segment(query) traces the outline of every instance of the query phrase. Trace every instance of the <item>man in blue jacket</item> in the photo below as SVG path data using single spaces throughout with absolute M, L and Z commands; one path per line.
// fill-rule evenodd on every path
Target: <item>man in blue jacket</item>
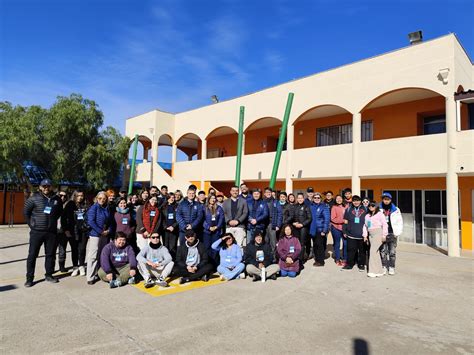
M 253 240 L 255 231 L 258 230 L 262 232 L 265 232 L 268 222 L 268 215 L 269 215 L 267 203 L 261 199 L 261 193 L 260 189 L 255 189 L 252 194 L 252 200 L 248 202 L 248 216 L 247 239 L 247 244 L 250 244 Z
M 176 219 L 179 225 L 179 229 L 180 231 L 179 235 L 180 245 L 185 244 L 185 235 L 186 231 L 191 230 L 198 232 L 202 231 L 203 210 L 202 206 L 199 202 L 195 200 L 196 195 L 196 191 L 192 188 L 188 188 L 187 193 L 187 198 L 181 203 L 179 205 L 176 212 Z M 199 234 L 198 238 L 199 240 L 201 236 Z
M 324 266 L 325 262 L 325 255 L 327 243 L 327 236 L 330 225 L 330 211 L 328 206 L 323 202 L 321 194 L 318 192 L 314 194 L 313 201 L 310 207 L 311 210 L 312 220 L 310 227 L 310 234 L 313 241 L 313 250 L 315 261 L 313 266 L 318 267 Z
M 264 199 L 267 204 L 269 212 L 269 218 L 268 225 L 265 238 L 265 242 L 270 245 L 273 255 L 276 255 L 276 246 L 279 232 L 282 225 L 283 215 L 283 210 L 281 205 L 279 201 L 272 197 L 273 190 L 268 186 L 264 191 Z
M 24 209 L 24 215 L 27 223 L 30 228 L 29 250 L 27 260 L 27 269 L 25 287 L 29 287 L 33 286 L 36 262 L 41 247 L 44 243 L 45 253 L 45 280 L 52 283 L 58 283 L 57 278 L 53 277 L 55 260 L 55 255 L 57 232 L 57 221 L 61 216 L 63 208 L 62 203 L 59 197 L 53 194 L 52 189 L 52 182 L 48 179 L 43 179 L 40 184 L 39 188 L 40 192 L 34 194 L 25 202 Z

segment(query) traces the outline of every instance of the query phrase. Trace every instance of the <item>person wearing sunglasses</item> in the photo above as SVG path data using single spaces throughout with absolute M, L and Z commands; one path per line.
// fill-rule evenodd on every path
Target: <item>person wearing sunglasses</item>
M 380 277 L 384 275 L 383 271 L 382 260 L 380 253 L 381 246 L 388 234 L 388 225 L 384 215 L 379 209 L 375 201 L 371 201 L 368 206 L 368 212 L 365 218 L 363 233 L 364 240 L 365 242 L 370 241 L 370 253 L 367 277 Z
M 317 267 L 321 267 L 325 265 L 325 255 L 327 244 L 327 236 L 330 224 L 330 213 L 328 205 L 325 204 L 320 193 L 316 192 L 313 197 L 313 200 L 310 207 L 312 218 L 310 228 L 310 235 L 313 242 L 313 246 L 314 262 L 313 266 Z
M 141 250 L 137 256 L 138 268 L 139 271 L 145 281 L 144 286 L 149 289 L 155 285 L 162 287 L 168 287 L 166 279 L 172 271 L 174 264 L 170 252 L 161 242 L 160 235 L 157 233 L 153 233 L 149 239 L 149 244 Z

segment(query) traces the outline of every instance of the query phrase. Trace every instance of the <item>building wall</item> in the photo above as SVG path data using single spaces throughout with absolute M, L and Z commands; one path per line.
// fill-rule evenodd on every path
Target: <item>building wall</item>
M 255 154 L 267 152 L 276 151 L 276 145 L 275 140 L 278 141 L 279 133 L 281 126 L 276 126 L 246 131 L 245 136 L 245 155 Z M 273 139 L 268 140 L 268 137 L 272 137 Z M 266 145 L 266 147 L 263 146 Z
M 207 140 L 207 149 L 209 150 L 215 148 L 224 149 L 226 153 L 224 156 L 235 156 L 237 153 L 238 134 L 236 133 L 213 137 L 212 137 Z

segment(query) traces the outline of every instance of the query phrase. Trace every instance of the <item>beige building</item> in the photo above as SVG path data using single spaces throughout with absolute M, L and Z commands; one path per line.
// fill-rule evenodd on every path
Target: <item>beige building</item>
M 379 199 L 383 191 L 390 191 L 403 212 L 405 227 L 402 241 L 427 244 L 448 249 L 449 255 L 458 256 L 461 249 L 473 250 L 474 164 L 474 91 L 474 66 L 468 55 L 455 35 L 451 34 L 424 42 L 229 100 L 181 113 L 173 114 L 155 110 L 126 120 L 126 136 L 133 137 L 137 134 L 144 148 L 144 160 L 136 167 L 136 181 L 184 189 L 192 182 L 204 189 L 212 185 L 227 194 L 235 178 L 237 139 L 240 106 L 245 106 L 244 147 L 241 178 L 250 186 L 263 187 L 269 183 L 288 93 L 295 93 L 285 144 L 277 177 L 277 190 L 300 191 L 311 185 L 318 191 L 332 190 L 335 194 L 347 187 L 352 187 L 352 192 Z M 160 164 L 159 146 L 172 146 L 171 169 L 164 170 Z M 176 156 L 187 156 L 186 161 L 179 161 Z

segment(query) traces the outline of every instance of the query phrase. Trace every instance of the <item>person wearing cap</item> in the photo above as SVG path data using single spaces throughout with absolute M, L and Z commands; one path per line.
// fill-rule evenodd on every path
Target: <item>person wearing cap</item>
M 267 203 L 261 198 L 261 193 L 260 189 L 255 189 L 252 193 L 253 198 L 251 202 L 248 202 L 248 213 L 247 236 L 247 244 L 253 241 L 255 230 L 265 231 L 267 227 L 269 214 L 268 207 Z
M 177 277 L 181 277 L 180 284 L 198 280 L 200 279 L 205 282 L 207 282 L 209 278 L 209 274 L 212 273 L 213 267 L 211 263 L 209 263 L 208 256 L 204 246 L 198 239 L 195 232 L 191 229 L 185 231 L 185 242 L 181 244 L 178 248 L 175 264 L 173 270 L 173 275 Z
M 301 256 L 298 258 L 302 266 L 307 259 L 310 251 L 307 248 L 307 239 L 309 239 L 309 228 L 311 224 L 312 218 L 311 211 L 309 207 L 305 204 L 304 199 L 304 193 L 298 193 L 296 203 L 293 208 L 292 219 L 292 225 L 294 228 L 294 235 L 298 238 L 301 245 Z
M 368 212 L 365 219 L 363 234 L 365 242 L 370 241 L 370 248 L 368 270 L 367 277 L 380 277 L 384 275 L 382 265 L 382 260 L 380 254 L 380 248 L 388 233 L 388 225 L 383 214 L 377 205 L 376 201 L 370 201 L 368 207 Z
M 382 195 L 382 201 L 380 204 L 380 209 L 384 214 L 388 227 L 388 233 L 385 241 L 382 245 L 381 253 L 383 268 L 383 273 L 386 274 L 388 269 L 388 275 L 395 275 L 396 250 L 398 237 L 403 233 L 403 218 L 400 210 L 392 201 L 392 195 L 386 191 Z
M 137 257 L 138 269 L 144 280 L 144 284 L 145 288 L 153 287 L 155 284 L 162 287 L 168 287 L 168 284 L 165 279 L 171 274 L 174 264 L 172 257 L 168 249 L 164 246 L 160 240 L 160 235 L 157 233 L 153 233 L 149 239 L 149 244 L 141 250 Z
M 318 192 L 316 192 L 313 197 L 313 202 L 310 207 L 311 211 L 312 219 L 310 227 L 310 235 L 313 240 L 313 244 L 314 262 L 313 266 L 320 267 L 325 265 L 325 255 L 327 244 L 327 235 L 329 231 L 330 221 L 330 214 L 329 207 L 323 202 L 322 195 Z
M 30 287 L 34 285 L 34 280 L 36 261 L 41 247 L 44 243 L 45 253 L 45 280 L 52 283 L 58 283 L 57 278 L 53 277 L 54 269 L 58 219 L 61 217 L 63 209 L 61 199 L 53 193 L 51 180 L 47 179 L 43 179 L 40 184 L 38 193 L 33 194 L 25 203 L 23 212 L 27 223 L 30 229 L 29 248 L 27 260 L 27 267 L 25 287 Z
M 244 259 L 246 266 L 246 270 L 248 275 L 253 278 L 253 281 L 257 281 L 261 280 L 262 274 L 264 272 L 265 279 L 269 279 L 276 280 L 277 274 L 280 270 L 279 265 L 274 263 L 275 255 L 270 245 L 265 242 L 262 232 L 258 231 L 254 237 L 254 241 L 246 246 L 245 250 Z
M 274 254 L 276 251 L 277 237 L 281 228 L 283 219 L 283 210 L 280 202 L 275 199 L 272 195 L 273 191 L 270 187 L 266 187 L 264 191 L 264 200 L 267 204 L 269 213 L 269 217 L 268 224 L 265 236 L 266 241 L 271 247 Z
M 308 187 L 306 191 L 306 197 L 304 201 L 305 205 L 309 207 L 310 207 L 313 202 L 314 192 L 315 194 L 313 187 Z
M 100 258 L 100 264 L 101 266 L 98 272 L 98 275 L 102 281 L 109 283 L 110 288 L 120 287 L 127 284 L 135 284 L 135 279 L 137 264 L 135 254 L 132 247 L 128 245 L 126 235 L 122 232 L 117 232 L 113 240 L 103 248 Z
M 222 237 L 216 240 L 212 245 L 212 249 L 219 252 L 220 259 L 220 263 L 217 267 L 217 270 L 220 275 L 220 279 L 223 281 L 228 280 L 232 280 L 240 276 L 240 278 L 244 278 L 246 276 L 243 273 L 245 266 L 242 261 L 243 256 L 242 253 L 242 249 L 238 246 L 234 237 L 231 233 L 225 233 Z
M 363 206 L 361 206 L 361 199 L 357 194 L 352 197 L 352 204 L 345 210 L 344 217 L 343 233 L 347 240 L 347 246 L 348 256 L 347 265 L 340 270 L 352 270 L 356 262 L 356 255 L 357 257 L 357 264 L 360 272 L 365 272 L 366 256 L 364 245 L 363 229 L 367 212 Z
M 232 233 L 236 240 L 237 244 L 241 247 L 243 247 L 246 236 L 246 232 L 245 229 L 247 221 L 248 213 L 248 204 L 245 198 L 239 198 L 239 190 L 238 186 L 233 186 L 230 190 L 231 197 L 225 200 L 223 204 L 224 215 L 225 217 L 226 233 Z
M 180 244 L 185 244 L 185 234 L 188 230 L 192 230 L 198 233 L 201 231 L 203 216 L 203 209 L 201 203 L 195 200 L 196 195 L 196 191 L 192 184 L 188 189 L 187 194 L 187 198 L 181 202 L 178 206 L 176 213 L 176 219 L 179 225 L 179 240 Z

